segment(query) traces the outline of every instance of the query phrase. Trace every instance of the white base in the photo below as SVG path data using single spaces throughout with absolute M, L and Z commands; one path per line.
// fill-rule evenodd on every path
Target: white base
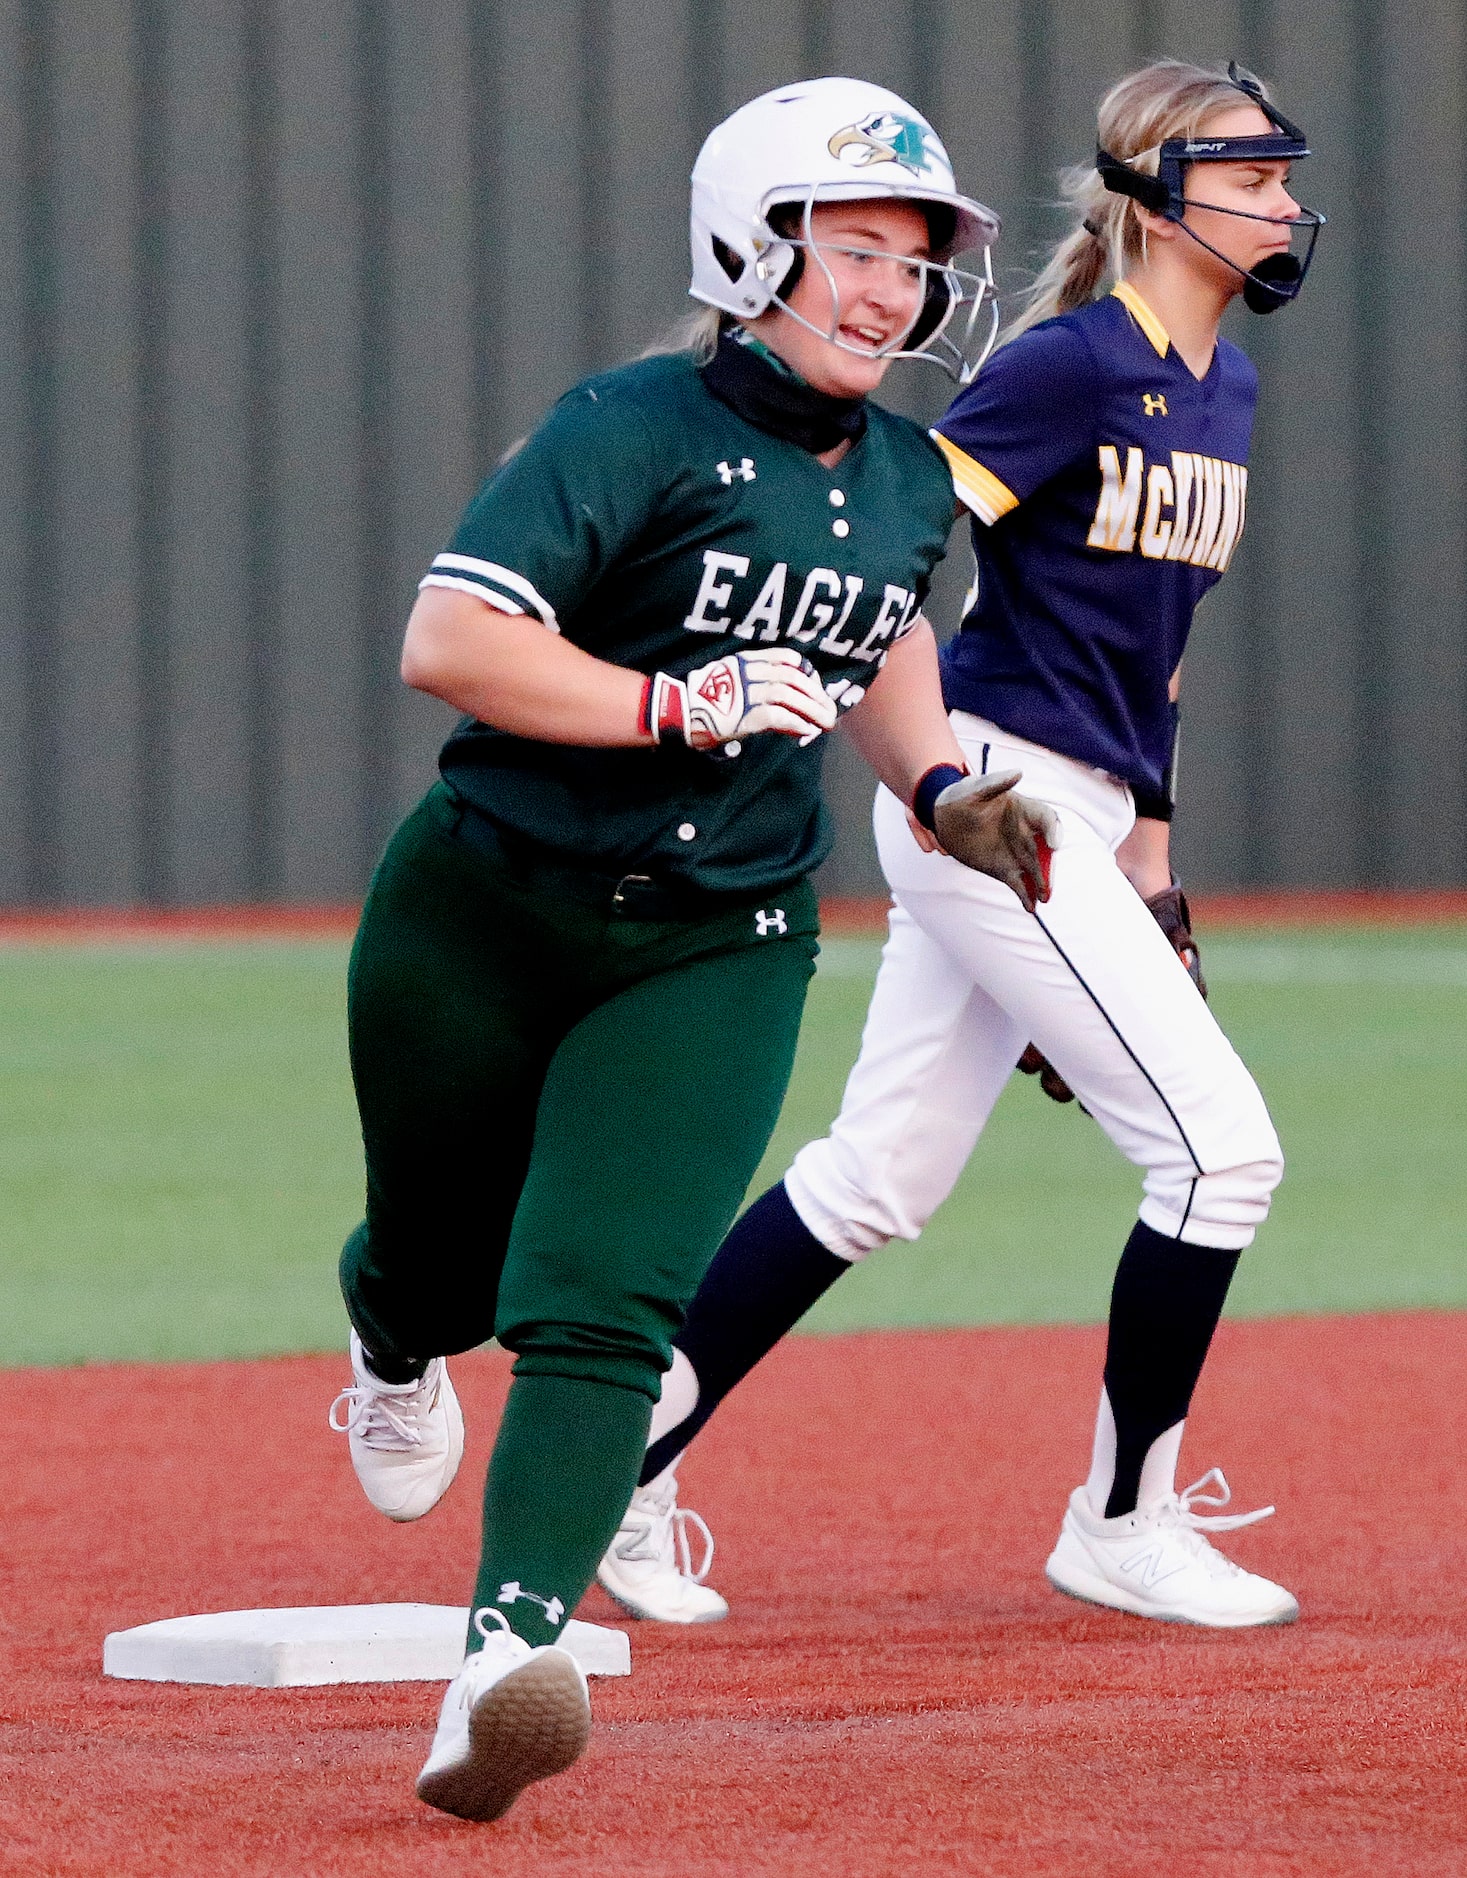
M 104 1641 L 103 1674 L 115 1678 L 203 1684 L 273 1687 L 395 1681 L 451 1681 L 463 1662 L 468 1610 L 414 1603 L 257 1610 L 187 1616 L 154 1622 L 108 1635 Z M 590 1676 L 625 1676 L 631 1672 L 629 1637 L 618 1629 L 568 1619 L 559 1639 Z

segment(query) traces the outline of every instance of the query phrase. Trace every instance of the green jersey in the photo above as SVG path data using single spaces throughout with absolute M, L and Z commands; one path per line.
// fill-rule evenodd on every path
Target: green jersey
M 652 357 L 587 380 L 565 395 L 534 434 L 483 486 L 422 584 L 470 592 L 505 614 L 527 615 L 601 659 L 645 673 L 681 676 L 713 659 L 761 644 L 798 647 L 843 709 L 858 703 L 894 643 L 911 629 L 947 540 L 955 500 L 945 461 L 919 426 L 872 405 L 864 435 L 833 470 L 801 447 L 753 426 L 710 391 L 689 354 Z M 827 854 L 831 836 L 819 789 L 823 737 L 802 749 L 794 738 L 762 733 L 712 755 L 673 745 L 600 751 L 520 738 L 465 719 L 443 748 L 440 770 L 451 789 L 498 825 L 601 873 L 636 873 L 695 890 L 755 894 L 808 872 Z

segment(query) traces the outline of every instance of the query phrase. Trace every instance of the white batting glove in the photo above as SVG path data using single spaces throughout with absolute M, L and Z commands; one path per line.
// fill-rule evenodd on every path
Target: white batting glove
M 659 742 L 679 734 L 694 749 L 709 750 L 754 734 L 773 732 L 808 742 L 835 726 L 839 710 L 811 666 L 794 650 L 776 647 L 769 650 L 728 655 L 690 672 L 684 681 L 659 672 L 649 679 L 643 702 L 644 726 Z

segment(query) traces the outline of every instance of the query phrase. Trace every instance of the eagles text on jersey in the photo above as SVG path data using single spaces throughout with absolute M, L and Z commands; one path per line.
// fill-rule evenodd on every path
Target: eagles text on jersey
M 810 661 L 842 708 L 862 698 L 892 646 L 911 630 L 949 533 L 952 487 L 941 457 L 918 427 L 873 405 L 864 437 L 833 470 L 798 446 L 757 429 L 712 395 L 688 354 L 648 358 L 587 381 L 566 395 L 522 448 L 486 482 L 423 583 L 471 593 L 499 613 L 532 617 L 597 656 L 640 671 L 679 674 L 752 644 L 793 646 Z M 678 748 L 596 751 L 532 742 L 466 720 L 443 750 L 444 780 L 496 823 L 602 869 L 651 872 L 722 891 L 754 891 L 807 872 L 828 851 L 829 835 L 819 797 L 820 739 L 806 748 L 776 735 L 753 736 L 732 754 L 705 755 Z

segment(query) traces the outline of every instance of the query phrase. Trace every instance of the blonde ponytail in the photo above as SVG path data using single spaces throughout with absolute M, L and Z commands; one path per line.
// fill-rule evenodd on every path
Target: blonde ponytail
M 708 364 L 716 352 L 720 334 L 725 324 L 732 323 L 727 315 L 712 306 L 700 304 L 682 315 L 665 334 L 645 348 L 637 357 L 641 359 L 687 352 L 699 366 Z
M 1127 262 L 1145 257 L 1145 233 L 1132 200 L 1107 191 L 1095 167 L 1079 167 L 1060 172 L 1061 198 L 1074 217 L 1071 232 L 1059 242 L 1022 298 L 1019 311 L 999 336 L 999 346 L 1040 322 L 1089 304 L 1103 284 L 1124 278 Z M 1238 104 L 1243 96 L 1223 71 L 1178 60 L 1156 60 L 1118 82 L 1102 99 L 1097 114 L 1097 139 L 1104 149 L 1142 173 L 1156 175 L 1160 144 L 1170 137 L 1199 135 L 1209 117 Z

